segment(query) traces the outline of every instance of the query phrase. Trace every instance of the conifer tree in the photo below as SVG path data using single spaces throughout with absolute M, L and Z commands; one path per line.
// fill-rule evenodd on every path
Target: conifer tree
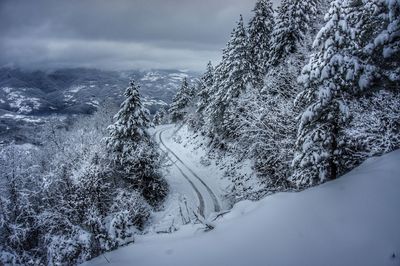
M 271 0 L 258 0 L 253 10 L 254 14 L 249 23 L 248 30 L 248 45 L 250 65 L 252 76 L 252 82 L 254 86 L 259 87 L 263 86 L 263 80 L 264 76 L 267 71 L 269 58 L 270 54 L 270 36 L 274 26 L 274 12 L 272 6 Z
M 244 118 L 240 127 L 241 135 L 238 140 L 248 146 L 254 146 L 252 158 L 255 162 L 254 169 L 259 170 L 259 175 L 270 191 L 290 186 L 287 178 L 291 176 L 292 170 L 290 166 L 293 156 L 297 129 L 296 125 L 299 108 L 293 105 L 294 100 L 302 88 L 296 81 L 310 53 L 314 24 L 318 21 L 316 15 L 316 9 L 305 7 L 314 4 L 310 1 L 283 1 L 273 30 L 270 34 L 267 70 L 263 77 L 263 85 L 259 94 L 248 96 L 251 102 L 246 104 L 250 109 L 241 113 L 240 116 Z M 308 28 L 307 30 L 299 25 L 289 25 L 295 21 L 302 21 Z M 285 47 L 293 45 L 294 49 L 287 51 Z M 258 106 L 251 103 L 258 102 Z
M 197 112 L 202 113 L 210 101 L 210 97 L 212 93 L 212 87 L 214 83 L 214 68 L 212 65 L 211 61 L 209 61 L 206 68 L 206 71 L 200 79 L 199 84 L 199 92 L 197 96 L 199 97 Z
M 109 126 L 109 130 L 110 136 L 107 140 L 107 145 L 109 149 L 112 160 L 116 167 L 117 171 L 133 184 L 135 188 L 142 192 L 143 197 L 152 205 L 157 205 L 165 196 L 167 192 L 167 186 L 159 172 L 159 153 L 147 130 L 151 125 L 148 114 L 148 110 L 144 108 L 140 99 L 138 91 L 139 87 L 131 80 L 130 85 L 125 92 L 126 100 L 122 103 L 121 108 L 115 117 L 116 121 L 113 125 Z
M 215 134 L 223 136 L 232 136 L 234 133 L 234 128 L 231 128 L 229 120 L 234 119 L 235 107 L 235 102 L 242 93 L 245 92 L 250 80 L 250 65 L 248 56 L 247 41 L 247 36 L 242 17 L 241 15 L 237 25 L 237 27 L 232 31 L 231 38 L 223 52 L 223 57 L 222 61 L 218 66 L 215 72 L 215 82 L 212 91 L 212 97 L 213 99 L 207 107 L 208 123 L 211 127 L 210 130 Z
M 166 111 L 164 107 L 161 107 L 156 113 L 153 118 L 153 124 L 156 125 L 160 125 L 164 123 L 165 123 L 166 117 Z
M 137 167 L 136 163 L 132 165 L 129 160 L 136 161 L 135 154 L 137 150 L 142 142 L 147 142 L 148 134 L 146 130 L 150 125 L 149 115 L 148 110 L 143 107 L 140 99 L 138 90 L 139 88 L 132 80 L 129 87 L 126 90 L 124 94 L 126 98 L 124 102 L 121 104 L 121 108 L 114 118 L 116 121 L 113 125 L 109 126 L 109 130 L 110 136 L 107 140 L 107 145 L 112 153 L 114 162 L 123 166 L 127 173 L 134 173 L 138 174 L 136 167 Z M 146 169 L 140 169 L 140 173 Z
M 305 186 L 317 184 L 335 178 L 344 171 L 341 159 L 345 152 L 342 136 L 345 123 L 348 117 L 348 112 L 345 100 L 359 89 L 354 82 L 360 73 L 360 64 L 358 58 L 353 55 L 354 43 L 353 29 L 348 23 L 349 13 L 351 9 L 348 1 L 336 0 L 331 3 L 326 24 L 318 34 L 314 46 L 318 47 L 318 51 L 312 55 L 309 64 L 304 67 L 302 75 L 299 79 L 305 89 L 298 97 L 298 103 L 305 108 L 300 120 L 296 144 L 297 152 L 293 161 L 294 173 L 291 179 L 299 186 Z
M 296 52 L 299 50 L 299 46 L 303 45 L 304 40 L 308 32 L 312 29 L 313 23 L 315 21 L 318 10 L 317 4 L 321 1 L 315 0 L 310 0 L 306 1 L 300 0 L 283 0 L 277 14 L 274 30 L 271 35 L 271 40 L 270 47 L 271 45 L 270 64 L 276 65 L 282 62 L 288 55 Z
M 358 11 L 353 18 L 359 27 L 357 34 L 361 49 L 361 56 L 365 62 L 375 67 L 370 72 L 365 74 L 366 79 L 360 82 L 367 82 L 373 80 L 375 84 L 366 84 L 364 85 L 383 87 L 396 90 L 400 84 L 400 1 L 394 0 L 363 0 Z M 366 77 L 369 73 L 370 78 Z
M 348 169 L 352 169 L 369 157 L 389 152 L 399 147 L 400 136 L 397 134 L 400 121 L 397 104 L 400 94 L 400 59 L 400 1 L 370 0 L 357 1 L 353 0 L 351 4 L 352 11 L 349 17 L 349 21 L 353 26 L 353 32 L 357 45 L 353 51 L 361 60 L 359 67 L 361 74 L 356 76 L 358 85 L 363 90 L 349 101 L 351 118 L 349 124 L 346 128 L 346 148 L 350 151 L 344 159 Z
M 241 93 L 245 91 L 248 84 L 250 80 L 250 65 L 247 47 L 247 34 L 244 25 L 242 16 L 240 16 L 237 26 L 234 30 L 226 51 L 227 55 L 225 59 L 226 70 L 228 74 L 228 79 L 224 80 L 220 89 L 217 96 L 219 98 L 226 103 L 231 99 L 238 98 Z
M 169 111 L 171 118 L 172 122 L 176 122 L 184 120 L 187 113 L 186 109 L 189 105 L 193 98 L 193 91 L 189 86 L 187 79 L 188 78 L 184 78 L 181 86 L 174 98 L 170 108 Z
M 326 25 L 320 30 L 314 45 L 319 47 L 319 51 L 313 55 L 309 63 L 304 69 L 300 81 L 306 88 L 305 92 L 299 95 L 299 103 L 305 103 L 306 107 L 300 122 L 297 141 L 297 155 L 293 162 L 295 172 L 292 178 L 298 185 L 311 185 L 335 178 L 340 174 L 357 164 L 353 162 L 361 162 L 348 147 L 358 148 L 364 141 L 359 137 L 360 143 L 351 143 L 351 138 L 344 139 L 344 131 L 354 130 L 347 125 L 351 118 L 356 120 L 352 124 L 360 123 L 357 119 L 363 115 L 356 113 L 352 115 L 348 110 L 346 103 L 350 102 L 352 106 L 359 106 L 360 98 L 364 94 L 363 101 L 375 101 L 376 95 L 387 97 L 386 102 L 394 101 L 389 97 L 397 97 L 400 78 L 399 50 L 400 51 L 399 27 L 400 1 L 368 0 L 360 1 L 352 0 L 332 2 Z M 381 106 L 379 111 L 374 111 L 378 117 L 390 117 L 390 107 Z M 391 130 L 381 129 L 382 134 L 386 134 Z M 349 111 L 360 112 L 361 108 L 355 108 Z M 392 119 L 385 119 L 391 123 L 397 123 Z M 385 93 L 384 90 L 391 90 L 395 93 Z M 381 135 L 382 138 L 397 139 L 390 137 Z M 380 93 L 369 93 L 372 91 L 384 91 Z M 369 143 L 378 142 L 370 138 Z M 370 149 L 368 143 L 364 149 Z M 386 146 L 381 152 L 387 150 Z M 375 135 L 365 132 L 371 136 Z

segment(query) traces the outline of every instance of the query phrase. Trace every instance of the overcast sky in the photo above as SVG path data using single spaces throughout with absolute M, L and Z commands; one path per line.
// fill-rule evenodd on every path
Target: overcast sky
M 198 71 L 203 70 L 208 60 L 220 61 L 221 51 L 241 13 L 247 21 L 256 0 L 63 0 L 0 0 L 0 66 L 10 66 L 37 69 L 50 69 L 64 67 L 94 67 L 111 70 L 164 68 L 169 69 L 186 69 Z

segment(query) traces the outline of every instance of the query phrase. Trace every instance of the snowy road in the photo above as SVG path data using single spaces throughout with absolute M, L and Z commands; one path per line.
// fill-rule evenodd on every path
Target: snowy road
M 212 188 L 212 184 L 207 184 L 207 179 L 203 177 L 190 166 L 192 163 L 183 153 L 181 156 L 180 152 L 171 141 L 174 134 L 174 126 L 168 126 L 157 128 L 155 134 L 156 140 L 159 144 L 162 151 L 167 152 L 169 160 L 174 164 L 170 167 L 175 167 L 180 175 L 180 177 L 175 177 L 189 183 L 197 198 L 198 211 L 201 216 L 208 217 L 212 213 L 221 211 L 221 207 L 218 198 Z

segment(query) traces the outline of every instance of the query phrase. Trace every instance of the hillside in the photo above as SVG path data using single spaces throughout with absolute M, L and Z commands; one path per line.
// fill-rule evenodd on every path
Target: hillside
M 253 265 L 365 265 L 399 265 L 400 261 L 400 215 L 398 211 L 400 207 L 400 165 L 400 149 L 381 157 L 370 159 L 354 170 L 337 180 L 297 193 L 279 193 L 257 202 L 243 201 L 235 205 L 231 211 L 215 222 L 216 228 L 208 233 L 202 233 L 190 225 L 174 234 L 162 234 L 150 236 L 138 237 L 136 243 L 106 254 L 84 264 L 88 266 L 101 265 L 139 265 L 143 266 L 170 265 L 227 265 L 232 266 Z
M 61 115 L 63 119 L 67 116 L 93 113 L 103 102 L 119 105 L 123 99 L 123 92 L 126 88 L 130 79 L 135 79 L 141 87 L 140 92 L 143 98 L 144 105 L 153 113 L 162 106 L 169 104 L 184 77 L 188 77 L 191 82 L 195 80 L 196 74 L 192 72 L 176 70 L 157 70 L 141 71 L 137 70 L 127 71 L 106 71 L 95 69 L 76 68 L 72 69 L 61 69 L 47 72 L 41 71 L 26 71 L 18 69 L 0 68 L 0 134 L 4 143 L 11 139 L 20 142 L 30 141 L 31 129 L 54 120 L 59 120 Z
M 0 59 L 0 265 L 41 265 L 236 266 L 307 266 L 400 265 L 400 21 L 400 0 L 305 0 L 201 1 L 180 1 L 174 4 L 163 1 L 125 1 L 92 3 L 88 0 L 83 7 L 75 3 L 69 11 L 59 3 L 49 13 L 55 21 L 47 18 L 36 25 L 19 11 L 29 10 L 29 15 L 40 16 L 29 3 L 21 3 L 0 5 L 0 21 L 7 16 L 4 25 L 17 24 L 26 30 L 0 36 L 0 51 L 8 51 Z M 62 17 L 74 13 L 72 25 Z M 254 9 L 241 7 L 238 2 L 252 4 Z M 223 29 L 218 26 L 224 19 L 229 28 Z M 38 11 L 53 4 L 38 0 L 43 2 Z M 28 56 L 22 54 L 33 43 Z

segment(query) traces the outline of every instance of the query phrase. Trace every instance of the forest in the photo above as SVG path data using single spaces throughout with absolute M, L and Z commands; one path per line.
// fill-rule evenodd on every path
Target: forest
M 400 149 L 400 0 L 283 0 L 276 9 L 270 0 L 257 0 L 248 22 L 240 15 L 223 52 L 221 60 L 215 65 L 209 61 L 203 74 L 194 83 L 185 78 L 169 106 L 163 106 L 152 116 L 144 106 L 139 93 L 140 83 L 132 79 L 126 89 L 120 106 L 104 101 L 93 115 L 79 115 L 71 124 L 47 123 L 39 130 L 40 142 L 33 144 L 0 144 L 0 265 L 76 265 L 135 241 L 135 236 L 143 233 L 152 222 L 153 213 L 163 210 L 172 189 L 165 176 L 169 155 L 159 148 L 152 131 L 154 127 L 171 124 L 189 129 L 191 142 L 203 140 L 208 159 L 218 161 L 228 157 L 233 158 L 229 165 L 222 165 L 230 176 L 231 184 L 224 195 L 228 208 L 243 200 L 259 200 L 279 192 L 298 192 L 339 178 L 369 159 Z M 250 162 L 252 179 L 240 173 L 243 162 Z M 206 218 L 196 214 L 194 221 L 213 228 Z

